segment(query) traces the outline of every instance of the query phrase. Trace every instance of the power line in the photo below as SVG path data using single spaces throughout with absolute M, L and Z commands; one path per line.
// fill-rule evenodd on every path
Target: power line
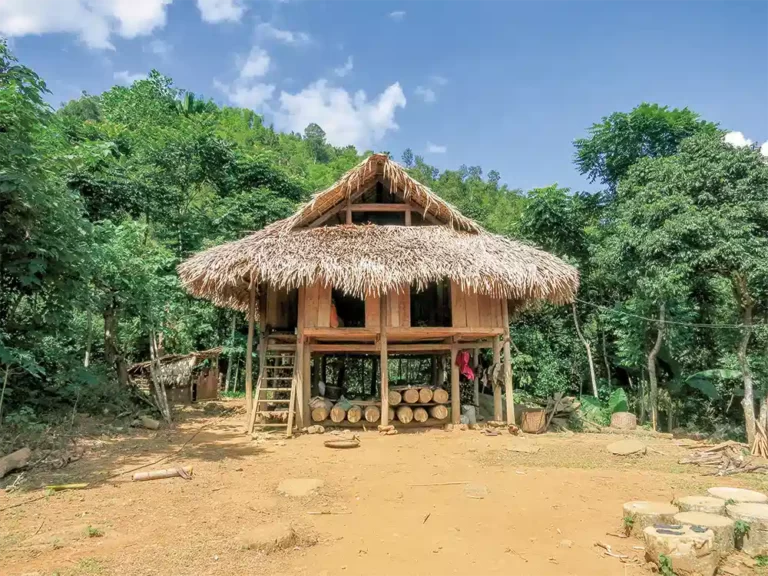
M 713 328 L 736 329 L 740 330 L 748 327 L 741 324 L 717 324 L 693 323 L 665 320 L 661 322 L 657 319 L 642 316 L 626 312 L 619 311 L 608 307 L 583 300 L 575 298 L 576 301 L 610 313 L 617 314 L 657 324 L 661 323 L 667 325 L 671 325 L 700 328 Z M 751 327 L 762 325 L 757 324 Z

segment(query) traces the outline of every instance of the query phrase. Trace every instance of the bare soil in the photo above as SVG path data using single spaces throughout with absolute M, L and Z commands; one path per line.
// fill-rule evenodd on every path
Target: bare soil
M 589 434 L 528 436 L 522 439 L 506 434 L 489 438 L 476 431 L 427 430 L 384 437 L 373 431 L 360 433 L 361 447 L 338 451 L 322 446 L 327 434 L 255 441 L 242 433 L 244 419 L 240 400 L 222 404 L 238 408 L 221 416 L 199 407 L 184 410 L 173 430 L 133 431 L 91 439 L 84 457 L 60 470 L 33 474 L 29 492 L 0 493 L 0 574 L 154 576 L 197 575 L 422 575 L 435 574 L 638 575 L 651 573 L 642 560 L 641 541 L 606 535 L 621 530 L 623 502 L 634 500 L 670 501 L 676 496 L 700 494 L 715 485 L 768 489 L 766 477 L 757 475 L 716 478 L 701 475 L 702 469 L 676 463 L 687 450 L 672 440 L 643 438 L 650 450 L 643 456 L 613 456 L 604 447 L 622 436 Z M 271 523 L 286 525 L 296 533 L 289 544 L 267 552 L 247 547 L 249 532 Z M 109 477 L 170 455 L 174 456 L 145 470 L 186 465 L 194 466 L 193 478 L 132 482 L 130 473 Z M 276 492 L 281 480 L 306 478 L 323 482 L 307 496 L 291 497 Z M 89 490 L 59 492 L 39 499 L 45 483 L 92 482 Z M 610 544 L 614 551 L 638 558 L 638 563 L 622 563 L 594 545 L 597 540 Z M 518 452 L 507 449 L 513 443 L 538 446 L 538 452 Z

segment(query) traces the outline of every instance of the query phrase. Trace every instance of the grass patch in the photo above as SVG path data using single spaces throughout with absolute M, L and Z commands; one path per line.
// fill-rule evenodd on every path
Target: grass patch
M 91 538 L 102 537 L 104 534 L 103 530 L 100 529 L 96 527 L 89 525 L 86 529 L 86 533 L 89 538 Z

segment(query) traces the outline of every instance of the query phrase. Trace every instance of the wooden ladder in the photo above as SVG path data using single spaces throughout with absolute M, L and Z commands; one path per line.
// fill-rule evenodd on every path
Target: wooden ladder
M 295 417 L 297 378 L 295 346 L 278 345 L 272 348 L 267 340 L 262 346 L 260 353 L 260 367 L 248 429 L 249 433 L 256 429 L 263 430 L 286 426 L 286 436 L 291 437 Z M 270 422 L 269 418 L 281 417 L 280 422 Z M 258 415 L 261 421 L 256 421 Z

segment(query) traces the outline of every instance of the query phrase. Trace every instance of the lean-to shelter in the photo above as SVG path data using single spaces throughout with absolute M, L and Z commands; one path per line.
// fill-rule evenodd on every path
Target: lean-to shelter
M 502 420 L 502 386 L 506 392 L 507 419 L 513 420 L 509 327 L 509 309 L 540 300 L 561 304 L 572 302 L 580 283 L 576 269 L 551 254 L 514 240 L 490 233 L 420 183 L 384 154 L 373 154 L 303 206 L 294 215 L 243 238 L 196 254 L 178 267 L 180 278 L 190 294 L 247 313 L 249 320 L 249 350 L 245 359 L 250 363 L 255 319 L 260 323 L 258 394 L 252 399 L 251 366 L 246 367 L 246 397 L 251 423 L 292 427 L 295 407 L 298 425 L 307 426 L 334 406 L 333 423 L 354 423 L 359 408 L 369 422 L 387 426 L 393 418 L 404 424 L 409 415 L 392 414 L 393 405 L 408 388 L 445 389 L 449 400 L 412 402 L 410 408 L 426 425 L 444 420 L 450 403 L 450 420 L 456 424 L 461 416 L 460 373 L 474 376 L 475 404 L 477 396 L 478 349 L 493 349 L 493 360 L 487 371 L 494 394 L 495 419 Z M 399 381 L 388 385 L 393 358 L 398 358 Z M 406 377 L 402 377 L 402 359 L 406 360 Z M 465 361 L 470 351 L 475 361 Z

